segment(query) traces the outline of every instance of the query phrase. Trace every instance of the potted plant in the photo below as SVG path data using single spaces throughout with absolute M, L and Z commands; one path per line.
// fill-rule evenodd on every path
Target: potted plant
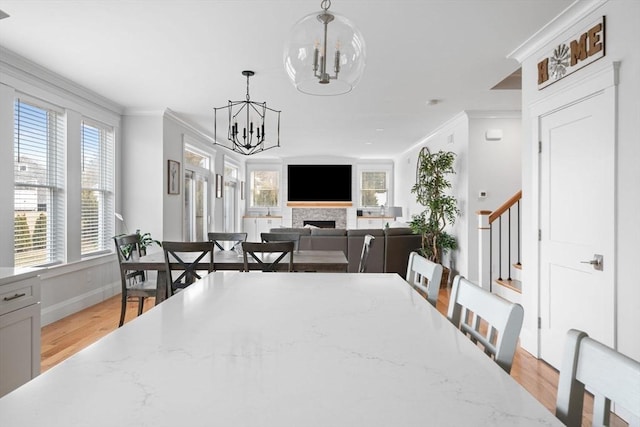
M 136 233 L 139 237 L 138 243 L 140 251 L 141 256 L 147 255 L 146 254 L 147 247 L 157 243 L 158 246 L 162 246 L 161 242 L 152 238 L 149 232 L 144 233 L 140 233 L 140 230 L 136 230 Z
M 455 237 L 445 231 L 446 227 L 454 223 L 459 213 L 456 198 L 446 193 L 451 186 L 448 176 L 455 173 L 453 166 L 455 159 L 455 153 L 442 151 L 431 153 L 426 146 L 419 152 L 416 171 L 416 182 L 410 191 L 416 194 L 416 201 L 425 207 L 424 211 L 411 217 L 410 226 L 413 232 L 422 236 L 420 254 L 433 262 L 441 264 L 443 254 L 458 247 Z M 448 284 L 449 269 L 444 268 L 441 284 Z

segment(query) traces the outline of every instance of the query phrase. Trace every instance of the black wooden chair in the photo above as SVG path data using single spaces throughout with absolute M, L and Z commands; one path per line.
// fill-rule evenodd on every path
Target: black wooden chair
M 171 296 L 179 289 L 183 289 L 190 285 L 197 280 L 202 278 L 204 272 L 208 273 L 214 271 L 214 244 L 212 241 L 202 242 L 177 242 L 167 241 L 162 243 L 165 257 L 165 265 L 168 295 Z M 173 272 L 177 272 L 175 278 Z
M 244 263 L 244 271 L 249 272 L 249 256 L 260 266 L 260 270 L 264 272 L 283 271 L 277 267 L 283 259 L 288 255 L 288 271 L 293 272 L 294 242 L 290 241 L 284 242 L 265 242 L 261 243 L 255 242 L 243 242 L 242 244 Z M 263 259 L 265 254 L 272 255 L 267 257 L 267 262 Z
M 376 238 L 372 235 L 368 234 L 364 236 L 364 240 L 362 250 L 360 261 L 358 269 L 358 272 L 363 273 L 366 271 L 366 266 L 369 255 L 370 249 Z
M 208 240 L 213 242 L 216 247 L 221 250 L 234 250 L 236 246 L 241 245 L 242 242 L 246 241 L 247 237 L 247 233 L 245 232 L 230 233 L 226 232 L 208 232 Z M 222 242 L 233 242 L 230 248 L 225 248 Z
M 120 268 L 122 300 L 119 327 L 123 325 L 126 311 L 127 302 L 129 298 L 137 298 L 138 302 L 138 315 L 142 314 L 145 300 L 147 298 L 156 296 L 157 288 L 157 282 L 154 280 L 149 280 L 145 271 L 141 270 L 130 270 L 125 266 L 121 265 L 123 261 L 131 261 L 136 260 L 140 257 L 139 234 L 128 234 L 130 235 L 114 236 L 114 240 Z

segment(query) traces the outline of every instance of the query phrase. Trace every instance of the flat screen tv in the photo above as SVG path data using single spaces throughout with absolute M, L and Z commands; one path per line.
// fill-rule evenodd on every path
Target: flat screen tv
M 342 165 L 296 164 L 294 165 L 288 165 L 288 202 L 352 202 L 352 165 Z

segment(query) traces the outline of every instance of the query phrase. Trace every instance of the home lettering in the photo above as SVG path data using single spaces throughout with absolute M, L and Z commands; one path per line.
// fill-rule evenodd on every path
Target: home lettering
M 538 77 L 538 85 L 544 85 L 553 76 L 557 80 L 586 65 L 592 61 L 582 64 L 580 63 L 597 54 L 604 56 L 605 43 L 604 24 L 604 15 L 601 20 L 589 29 L 578 35 L 558 45 L 551 55 L 539 61 L 537 65 Z
M 601 51 L 603 47 L 601 40 L 601 34 L 603 27 L 602 23 L 599 23 L 589 30 L 580 36 L 579 40 L 574 40 L 570 42 L 571 60 L 570 65 L 573 66 L 579 62 Z

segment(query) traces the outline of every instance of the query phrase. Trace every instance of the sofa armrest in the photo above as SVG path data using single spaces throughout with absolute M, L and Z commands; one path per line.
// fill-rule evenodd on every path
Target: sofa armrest
M 421 245 L 421 235 L 414 234 L 410 228 L 390 228 L 385 231 L 385 245 L 384 268 L 386 273 L 396 273 L 403 277 L 406 275 L 408 261 L 410 253 L 419 249 Z

